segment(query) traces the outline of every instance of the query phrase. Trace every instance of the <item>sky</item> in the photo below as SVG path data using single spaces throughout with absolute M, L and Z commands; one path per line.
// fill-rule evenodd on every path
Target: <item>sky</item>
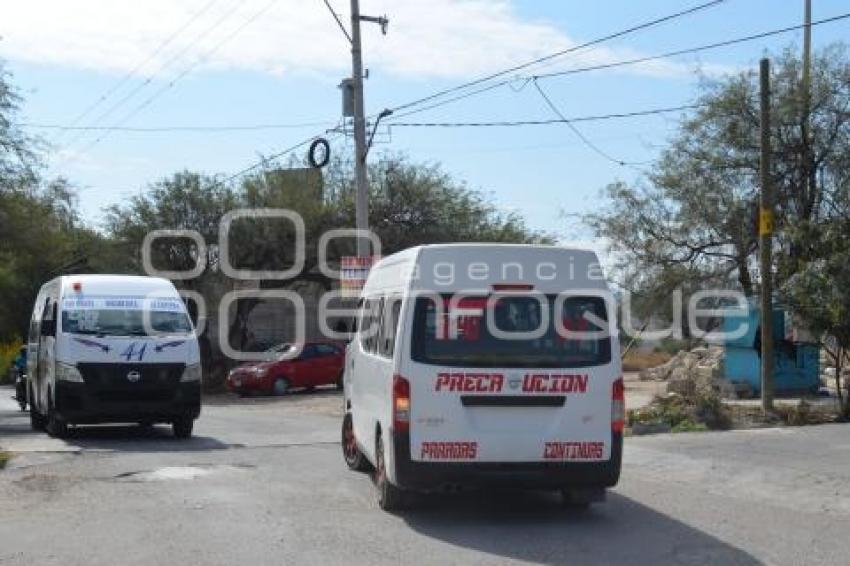
M 341 118 L 340 80 L 351 73 L 349 45 L 322 0 L 74 0 L 5 0 L 0 21 L 0 56 L 23 98 L 21 118 L 30 133 L 46 140 L 50 175 L 62 175 L 77 186 L 84 219 L 96 226 L 106 205 L 123 202 L 165 176 L 182 169 L 227 175 L 334 126 Z M 385 37 L 377 25 L 363 24 L 367 114 L 373 114 L 480 77 L 704 2 L 665 0 L 362 0 L 362 14 L 387 15 L 391 23 Z M 576 216 L 603 207 L 600 190 L 615 180 L 634 182 L 674 135 L 682 112 L 575 124 L 594 149 L 563 124 L 506 128 L 379 127 L 371 157 L 384 152 L 403 153 L 416 162 L 438 164 L 459 181 L 485 193 L 501 209 L 522 213 L 530 228 L 554 234 L 563 241 L 600 245 Z M 727 0 L 717 6 L 507 75 L 518 80 L 499 88 L 394 121 L 401 122 L 455 122 L 552 119 L 555 114 L 524 76 L 656 54 L 801 24 L 804 0 Z M 562 113 L 571 118 L 688 105 L 698 96 L 700 81 L 757 67 L 760 56 L 802 43 L 802 32 L 796 31 L 740 45 L 641 65 L 546 79 L 539 84 Z M 74 131 L 49 129 L 42 126 L 114 126 L 148 128 L 179 126 L 243 126 L 272 124 L 283 127 L 259 130 L 182 132 Z M 850 37 L 850 19 L 813 28 L 814 49 Z M 814 21 L 850 11 L 847 0 L 814 0 Z M 351 139 L 341 138 L 333 143 L 333 153 L 346 158 L 353 152 Z M 349 1 L 329 0 L 347 26 Z

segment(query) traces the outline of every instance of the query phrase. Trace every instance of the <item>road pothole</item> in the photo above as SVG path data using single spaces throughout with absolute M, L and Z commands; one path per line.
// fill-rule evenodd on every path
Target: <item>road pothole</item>
M 241 464 L 233 464 L 231 465 L 201 465 L 179 466 L 168 466 L 150 470 L 127 472 L 114 476 L 114 479 L 119 481 L 140 482 L 185 481 L 195 480 L 210 476 L 217 473 L 239 470 L 255 467 L 251 465 Z

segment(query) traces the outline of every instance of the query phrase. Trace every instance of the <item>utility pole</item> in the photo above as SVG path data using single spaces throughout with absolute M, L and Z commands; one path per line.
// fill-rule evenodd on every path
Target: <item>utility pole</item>
M 364 77 L 362 58 L 361 21 L 365 21 L 380 24 L 383 35 L 386 35 L 388 23 L 386 16 L 379 17 L 365 16 L 360 15 L 359 0 L 351 0 L 351 9 L 352 79 L 353 101 L 353 124 L 355 145 L 356 215 L 356 229 L 365 231 L 369 229 L 368 177 L 367 164 L 368 145 L 366 137 L 366 125 L 363 81 Z M 357 237 L 357 256 L 362 257 L 369 256 L 371 252 L 369 248 L 369 239 Z
M 810 89 L 811 45 L 811 0 L 805 0 L 804 15 L 804 34 L 803 57 L 803 77 L 802 75 L 804 93 L 805 107 L 807 111 L 810 103 Z
M 356 229 L 365 231 L 369 229 L 368 177 L 366 161 L 367 151 L 365 113 L 363 75 L 361 32 L 361 21 L 359 0 L 351 0 L 352 77 L 353 97 L 353 124 L 355 145 L 356 217 Z M 365 238 L 357 237 L 357 256 L 364 257 L 370 255 L 369 240 Z
M 811 0 L 804 0 L 804 35 L 802 69 L 802 111 L 801 132 L 803 153 L 802 158 L 802 185 L 806 191 L 807 198 L 812 199 L 816 190 L 817 176 L 814 160 L 813 141 L 811 137 L 811 126 L 810 122 L 811 102 Z
M 771 413 L 773 409 L 774 383 L 773 323 L 772 286 L 772 235 L 774 226 L 773 193 L 771 170 L 770 61 L 765 57 L 760 64 L 760 137 L 761 141 L 760 176 L 759 245 L 761 284 L 760 308 L 761 360 L 761 392 L 762 408 L 765 413 Z

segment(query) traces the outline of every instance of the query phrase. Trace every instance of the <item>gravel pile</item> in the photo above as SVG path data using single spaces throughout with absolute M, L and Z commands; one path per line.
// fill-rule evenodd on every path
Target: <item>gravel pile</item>
M 692 397 L 698 393 L 711 391 L 718 392 L 725 398 L 737 398 L 734 386 L 722 377 L 722 368 L 723 348 L 718 346 L 696 347 L 689 351 L 680 351 L 667 362 L 659 366 L 641 371 L 639 375 L 640 379 L 646 381 L 667 381 L 667 392 L 676 393 L 685 397 Z

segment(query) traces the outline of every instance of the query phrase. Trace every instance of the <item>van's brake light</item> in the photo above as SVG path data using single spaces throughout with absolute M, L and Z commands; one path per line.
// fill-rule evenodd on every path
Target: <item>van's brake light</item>
M 528 291 L 534 289 L 534 285 L 530 284 L 494 284 L 491 288 L 495 291 Z
M 612 389 L 611 422 L 612 431 L 616 433 L 622 433 L 625 425 L 625 407 L 624 382 L 622 376 L 614 381 Z
M 403 432 L 409 430 L 410 418 L 410 385 L 408 380 L 398 374 L 393 377 L 392 393 L 393 401 L 393 427 L 395 431 Z

